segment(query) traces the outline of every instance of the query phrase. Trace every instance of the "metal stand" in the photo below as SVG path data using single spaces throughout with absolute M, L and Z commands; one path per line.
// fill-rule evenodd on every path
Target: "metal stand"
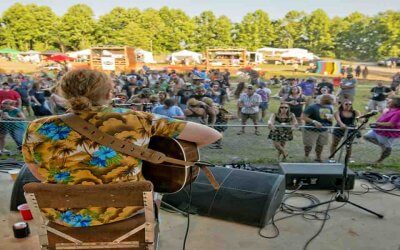
M 326 204 L 334 202 L 340 202 L 350 204 L 356 207 L 372 214 L 382 219 L 384 216 L 369 209 L 357 204 L 350 201 L 348 196 L 345 193 L 345 188 L 347 181 L 347 177 L 349 156 L 348 152 L 352 145 L 355 136 L 366 123 L 368 123 L 368 118 L 365 118 L 361 125 L 360 125 L 350 133 L 347 137 L 339 146 L 330 156 L 329 158 L 333 158 L 338 151 L 343 147 L 346 146 L 346 152 L 343 171 L 342 178 L 341 188 L 337 192 L 334 198 L 330 200 L 316 204 L 301 208 L 304 210 L 309 210 L 316 207 Z

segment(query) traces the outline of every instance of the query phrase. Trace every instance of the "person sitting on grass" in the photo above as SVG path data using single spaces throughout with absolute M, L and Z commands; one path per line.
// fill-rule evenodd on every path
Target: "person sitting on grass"
M 271 131 L 268 138 L 272 140 L 274 145 L 278 152 L 278 161 L 284 161 L 288 158 L 288 153 L 285 149 L 286 143 L 288 141 L 292 141 L 293 137 L 292 126 L 298 126 L 297 120 L 294 114 L 290 112 L 290 108 L 288 104 L 284 103 L 281 103 L 277 113 L 272 114 L 268 122 L 268 126 Z M 279 158 L 282 156 L 282 159 Z
M 175 105 L 175 101 L 172 99 L 166 99 L 163 104 L 164 105 L 159 105 L 155 107 L 152 109 L 152 113 L 165 116 L 176 119 L 184 120 L 185 118 L 185 116 L 181 108 Z

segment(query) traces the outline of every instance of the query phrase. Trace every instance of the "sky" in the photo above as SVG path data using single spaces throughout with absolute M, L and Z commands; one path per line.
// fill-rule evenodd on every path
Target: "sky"
M 118 6 L 128 8 L 133 7 L 137 7 L 141 9 L 152 8 L 158 9 L 163 6 L 182 9 L 191 16 L 197 15 L 203 11 L 208 10 L 212 10 L 217 16 L 225 15 L 235 22 L 239 22 L 246 13 L 261 9 L 267 12 L 273 20 L 283 17 L 288 11 L 293 10 L 304 11 L 309 13 L 316 9 L 320 8 L 327 12 L 329 16 L 345 16 L 352 12 L 357 11 L 369 15 L 373 15 L 386 10 L 400 10 L 400 0 L 35 0 L 21 0 L 17 1 L 9 0 L 0 0 L 0 13 L 15 3 L 19 2 L 24 4 L 31 3 L 50 6 L 57 15 L 61 15 L 65 13 L 69 7 L 75 4 L 82 3 L 89 5 L 93 10 L 97 17 L 108 12 L 113 8 Z

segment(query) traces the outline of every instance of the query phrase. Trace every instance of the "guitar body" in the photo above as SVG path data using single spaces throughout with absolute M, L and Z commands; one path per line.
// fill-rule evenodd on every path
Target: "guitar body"
M 143 161 L 142 166 L 142 173 L 145 179 L 152 182 L 154 186 L 154 191 L 161 193 L 174 193 L 179 191 L 189 184 L 195 181 L 200 171 L 199 167 L 195 166 L 192 167 L 192 175 L 190 172 L 190 166 L 185 166 L 175 165 L 171 163 L 154 164 L 147 161 Z M 177 159 L 194 162 L 199 160 L 199 151 L 195 143 L 159 136 L 152 136 L 149 143 L 149 148 L 163 153 L 167 156 Z

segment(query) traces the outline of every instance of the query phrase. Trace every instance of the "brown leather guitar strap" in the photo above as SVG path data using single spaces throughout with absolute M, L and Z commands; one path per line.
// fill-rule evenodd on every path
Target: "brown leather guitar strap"
M 79 116 L 72 113 L 69 113 L 64 115 L 59 116 L 62 121 L 72 128 L 76 132 L 101 145 L 107 146 L 120 153 L 127 155 L 150 162 L 154 164 L 159 164 L 165 162 L 171 163 L 176 165 L 187 166 L 193 166 L 197 164 L 194 162 L 189 162 L 169 157 L 167 157 L 164 153 L 160 152 L 147 148 L 135 145 L 133 143 L 122 140 L 101 131 L 92 124 L 79 117 Z M 200 164 L 198 164 L 200 168 L 204 171 L 210 182 L 216 190 L 219 188 L 219 184 L 215 179 L 210 170 Z

